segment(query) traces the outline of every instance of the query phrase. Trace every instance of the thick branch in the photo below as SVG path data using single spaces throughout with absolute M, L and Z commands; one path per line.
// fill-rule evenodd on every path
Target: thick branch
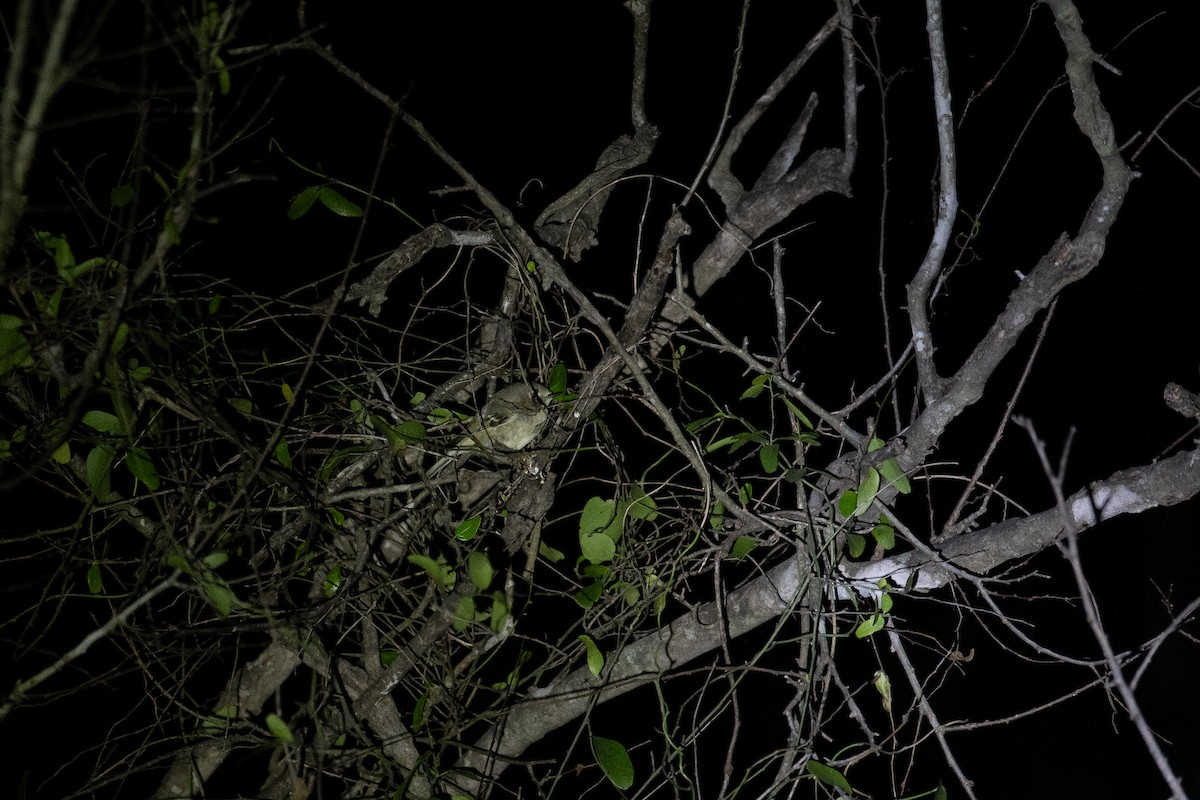
M 732 172 L 731 163 L 748 133 L 817 50 L 841 26 L 844 55 L 848 52 L 850 14 L 847 4 L 840 1 L 838 10 L 813 36 L 799 54 L 780 73 L 733 129 L 715 162 L 708 181 L 721 198 L 728 215 L 725 225 L 691 267 L 691 297 L 678 290 L 662 313 L 668 324 L 655 340 L 652 353 L 666 346 L 665 334 L 687 318 L 685 307 L 693 304 L 693 297 L 702 297 L 742 259 L 757 238 L 817 196 L 831 192 L 850 196 L 849 178 L 856 158 L 857 91 L 854 58 L 846 57 L 843 64 L 843 116 L 845 126 L 845 149 L 818 149 L 796 164 L 817 100 L 812 96 L 754 184 L 748 191 Z
M 25 210 L 24 190 L 33 163 L 35 151 L 50 103 L 62 87 L 66 77 L 62 54 L 79 0 L 64 0 L 57 12 L 48 40 L 42 48 L 43 55 L 30 103 L 21 115 L 16 108 L 20 96 L 21 72 L 25 67 L 31 28 L 33 3 L 25 0 L 19 8 L 12 50 L 5 81 L 4 99 L 0 101 L 0 280 L 4 280 L 8 254 L 12 247 L 16 228 Z
M 1114 144 L 1113 123 L 1101 101 L 1091 65 L 1096 58 L 1083 31 L 1080 18 L 1070 0 L 1046 0 L 1055 12 L 1057 29 L 1067 50 L 1067 73 L 1075 100 L 1074 120 L 1095 149 L 1103 171 L 1103 181 L 1074 239 L 1062 235 L 1009 297 L 1009 303 L 954 377 L 945 382 L 929 382 L 943 388 L 936 397 L 926 398 L 930 404 L 906 433 L 907 449 L 900 462 L 907 470 L 922 464 L 949 423 L 982 396 L 987 382 L 1000 361 L 1011 351 L 1023 330 L 1051 303 L 1063 288 L 1087 276 L 1103 257 L 1108 236 L 1128 192 L 1133 175 Z
M 907 290 L 909 311 L 920 383 L 926 399 L 931 402 L 942 394 L 943 387 L 934 362 L 934 341 L 928 312 L 932 287 L 941 269 L 958 209 L 956 174 L 956 150 L 948 62 L 942 25 L 941 0 L 926 0 L 927 28 L 933 85 L 933 96 L 939 147 L 939 189 L 934 229 L 924 258 Z
M 584 666 L 540 689 L 535 689 L 467 753 L 456 766 L 455 786 L 474 797 L 486 779 L 494 779 L 525 749 L 596 704 L 618 697 L 718 648 L 722 640 L 718 607 L 714 601 L 683 615 L 664 628 L 645 635 L 609 659 L 608 669 L 599 680 Z M 878 580 L 887 577 L 893 586 L 905 586 L 914 572 L 913 589 L 932 590 L 953 582 L 955 571 L 984 575 L 1007 563 L 1042 551 L 1064 534 L 1063 516 L 1057 506 L 1028 517 L 1010 520 L 954 538 L 941 553 L 913 551 L 878 561 L 843 565 L 843 598 L 855 593 L 871 597 L 879 592 Z M 1079 532 L 1113 517 L 1180 503 L 1200 494 L 1200 452 L 1187 451 L 1154 464 L 1121 471 L 1072 495 L 1066 502 Z M 730 594 L 725 601 L 729 637 L 739 636 L 796 609 L 811 578 L 807 563 L 793 558 Z

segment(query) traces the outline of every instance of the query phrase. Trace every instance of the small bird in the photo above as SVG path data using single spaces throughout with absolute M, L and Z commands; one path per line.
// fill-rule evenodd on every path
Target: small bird
M 501 455 L 518 452 L 526 448 L 542 434 L 549 420 L 549 404 L 554 398 L 548 387 L 535 383 L 512 383 L 497 391 L 485 404 L 479 415 L 467 422 L 467 434 L 437 462 L 428 474 L 434 477 L 452 463 L 474 453 Z

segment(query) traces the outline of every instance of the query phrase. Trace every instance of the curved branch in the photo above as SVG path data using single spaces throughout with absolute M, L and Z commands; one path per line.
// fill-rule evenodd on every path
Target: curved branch
M 1044 0 L 1054 10 L 1056 26 L 1067 51 L 1066 69 L 1075 101 L 1074 118 L 1079 129 L 1090 141 L 1103 169 L 1103 180 L 1074 239 L 1063 233 L 1012 293 L 1006 306 L 954 377 L 944 381 L 929 379 L 927 385 L 940 391 L 927 398 L 929 405 L 905 434 L 907 449 L 899 462 L 906 470 L 922 464 L 950 422 L 980 398 L 994 370 L 1015 345 L 1020 335 L 1065 287 L 1087 276 L 1103 257 L 1109 233 L 1128 192 L 1134 174 L 1124 162 L 1115 143 L 1112 120 L 1102 103 L 1091 65 L 1097 58 L 1082 30 L 1082 22 L 1071 0 Z M 916 307 L 910 295 L 910 313 Z
M 457 788 L 474 797 L 485 781 L 494 779 L 525 749 L 596 704 L 618 697 L 718 648 L 722 641 L 718 603 L 709 601 L 657 631 L 646 634 L 610 658 L 602 679 L 595 677 L 583 666 L 544 687 L 534 690 L 476 742 L 476 747 L 461 758 L 451 779 Z M 839 584 L 838 595 L 845 600 L 856 594 L 872 598 L 880 592 L 878 581 L 886 577 L 892 585 L 923 591 L 939 588 L 957 580 L 954 572 L 984 575 L 1007 563 L 1042 551 L 1066 533 L 1062 513 L 1057 505 L 1042 512 L 958 536 L 939 552 L 912 551 L 877 561 L 841 565 L 844 582 Z M 1180 503 L 1200 494 L 1200 450 L 1194 450 L 1148 465 L 1121 471 L 1072 495 L 1065 503 L 1079 532 L 1108 519 Z M 729 637 L 739 636 L 797 609 L 812 578 L 807 561 L 798 557 L 786 561 L 732 593 L 725 600 Z
M 927 401 L 931 403 L 943 393 L 943 381 L 938 375 L 934 359 L 935 351 L 929 314 L 930 292 L 942 267 L 958 208 L 956 165 L 957 161 L 948 62 L 942 25 L 941 0 L 926 0 L 927 28 L 933 85 L 933 96 L 939 147 L 939 189 L 934 229 L 924 258 L 907 290 L 908 305 L 920 384 Z

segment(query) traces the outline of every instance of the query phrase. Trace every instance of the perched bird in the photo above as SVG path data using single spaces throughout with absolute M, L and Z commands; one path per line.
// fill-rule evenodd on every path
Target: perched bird
M 536 383 L 512 383 L 497 391 L 485 404 L 479 415 L 467 422 L 467 434 L 437 462 L 428 474 L 433 478 L 450 464 L 474 453 L 481 453 L 500 456 L 521 451 L 540 436 L 549 421 L 549 405 L 554 397 L 548 388 Z

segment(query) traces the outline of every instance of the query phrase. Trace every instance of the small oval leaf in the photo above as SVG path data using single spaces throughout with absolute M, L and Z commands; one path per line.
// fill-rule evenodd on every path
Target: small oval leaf
M 868 637 L 879 631 L 884 627 L 886 620 L 885 616 L 881 613 L 876 613 L 859 623 L 855 630 L 855 636 L 860 639 Z
M 265 722 L 266 726 L 274 736 L 282 742 L 286 743 L 290 743 L 294 741 L 294 737 L 287 723 L 280 717 L 273 713 L 266 715 Z
M 837 770 L 810 758 L 806 765 L 806 770 L 823 783 L 840 789 L 849 794 L 853 794 L 853 789 L 846 778 Z
M 632 786 L 634 779 L 634 772 L 631 760 L 625 747 L 618 741 L 597 736 L 591 736 L 591 743 L 593 751 L 598 763 L 606 776 L 615 787 L 622 790 L 627 790 Z
M 151 491 L 158 490 L 160 483 L 156 470 L 148 454 L 143 448 L 132 447 L 126 452 L 125 465 L 131 474 Z
M 232 611 L 234 596 L 231 590 L 221 582 L 216 581 L 212 581 L 204 584 L 205 591 L 210 602 L 221 617 L 227 617 Z
M 494 576 L 494 570 L 486 554 L 478 551 L 472 551 L 468 557 L 468 575 L 470 580 L 479 590 L 484 591 L 490 587 Z
M 350 218 L 363 216 L 363 210 L 357 205 L 346 198 L 330 186 L 322 186 L 317 189 L 317 198 L 327 209 L 340 216 Z
M 774 444 L 768 444 L 760 448 L 759 453 L 759 461 L 767 475 L 775 474 L 779 467 L 779 446 Z
M 305 215 L 316 201 L 319 187 L 314 186 L 310 186 L 295 196 L 292 201 L 287 212 L 287 218 L 290 220 L 296 220 Z
M 604 665 L 605 660 L 603 654 L 591 637 L 585 634 L 579 636 L 579 641 L 584 645 L 586 652 L 587 663 L 589 670 L 595 677 L 599 677 Z
M 754 538 L 747 536 L 738 536 L 730 549 L 729 558 L 736 561 L 745 557 L 757 546 L 758 542 Z
M 857 502 L 852 516 L 860 516 L 870 507 L 878 492 L 880 485 L 880 476 L 878 471 L 872 467 L 869 467 L 857 490 Z
M 115 435 L 119 435 L 124 432 L 121 427 L 119 419 L 112 413 L 96 410 L 92 410 L 84 413 L 80 420 L 86 425 L 100 432 Z
M 480 528 L 482 519 L 482 515 L 476 515 L 459 523 L 455 531 L 455 538 L 464 542 L 471 541 L 477 534 Z
M 88 484 L 92 491 L 94 496 L 102 500 L 107 498 L 110 492 L 110 485 L 111 467 L 115 452 L 111 446 L 101 445 L 91 449 L 86 459 L 86 472 Z
M 103 592 L 102 575 L 98 562 L 92 562 L 87 572 L 86 578 L 90 594 L 94 595 L 98 595 Z

